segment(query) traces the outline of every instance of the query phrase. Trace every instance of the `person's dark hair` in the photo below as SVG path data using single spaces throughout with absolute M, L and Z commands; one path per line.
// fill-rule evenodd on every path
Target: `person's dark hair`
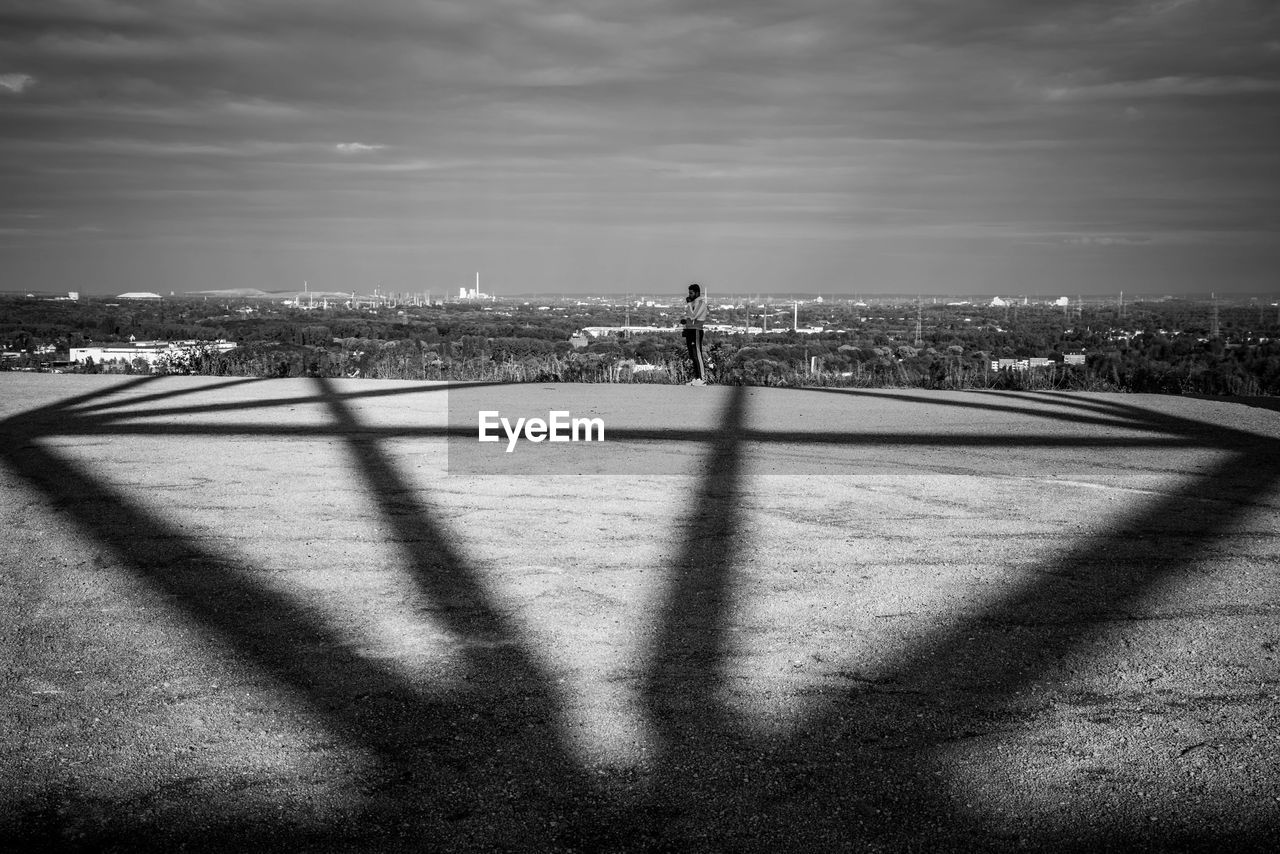
M 690 301 L 700 295 L 701 292 L 700 285 L 696 283 L 691 283 L 688 287 L 688 289 L 693 292 L 691 296 L 686 297 L 686 301 Z

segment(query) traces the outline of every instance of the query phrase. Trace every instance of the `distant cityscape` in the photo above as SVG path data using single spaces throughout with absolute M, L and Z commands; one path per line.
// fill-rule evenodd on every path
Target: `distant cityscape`
M 79 291 L 0 290 L 0 297 L 59 300 L 151 301 L 201 299 L 266 300 L 308 309 L 342 306 L 348 308 L 446 305 L 450 303 L 514 301 L 538 301 L 551 303 L 623 305 L 627 303 L 649 305 L 669 303 L 683 294 L 683 283 L 674 283 L 669 291 L 613 293 L 583 292 L 514 292 L 498 294 L 481 289 L 480 273 L 476 273 L 473 286 L 459 285 L 429 290 L 386 290 L 379 285 L 369 290 L 314 289 L 305 280 L 297 290 L 241 288 L 160 293 L 149 291 L 129 291 L 116 294 L 96 294 Z M 1280 288 L 1277 293 L 1211 291 L 1189 294 L 1091 293 L 1056 295 L 1007 292 L 970 294 L 913 294 L 865 292 L 763 292 L 717 291 L 713 286 L 702 286 L 709 299 L 726 303 L 827 302 L 873 305 L 921 302 L 930 306 L 1013 305 L 1099 306 L 1180 301 L 1220 302 L 1224 305 L 1280 305 Z
M 499 295 L 487 293 L 476 283 L 443 293 L 318 291 L 305 282 L 299 291 L 271 293 L 241 289 L 185 295 L 127 292 L 103 297 L 80 293 L 0 295 L 0 368 L 10 370 L 516 381 L 677 381 L 685 369 L 679 322 L 683 294 Z M 943 388 L 1043 388 L 1280 395 L 1280 303 L 1259 297 L 1155 298 L 1125 295 L 1036 297 L 1024 295 L 944 296 L 711 294 L 707 332 L 722 381 L 752 384 L 898 385 Z

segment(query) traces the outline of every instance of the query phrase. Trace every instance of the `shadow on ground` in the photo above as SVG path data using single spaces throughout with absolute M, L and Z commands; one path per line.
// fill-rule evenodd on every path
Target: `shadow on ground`
M 1205 544 L 1232 525 L 1246 496 L 1270 493 L 1279 473 L 1275 442 L 1113 401 L 1057 396 L 1058 416 L 1142 428 L 1174 440 L 1225 448 L 1221 461 L 1180 494 L 1156 499 L 1028 575 L 1028 582 L 975 615 L 902 649 L 889 676 L 850 682 L 847 692 L 823 700 L 806 725 L 788 736 L 765 737 L 718 700 L 732 585 L 743 561 L 735 546 L 743 523 L 745 442 L 769 440 L 749 429 L 744 389 L 728 390 L 717 429 L 670 436 L 701 447 L 706 460 L 663 596 L 663 616 L 641 684 L 658 751 L 650 769 L 605 772 L 582 767 L 556 726 L 558 691 L 515 625 L 487 596 L 480 577 L 453 546 L 454 539 L 392 464 L 382 443 L 397 439 L 396 430 L 363 430 L 351 403 L 364 396 L 433 393 L 422 388 L 343 393 L 322 379 L 307 402 L 322 402 L 330 415 L 324 430 L 347 445 L 367 495 L 403 549 L 401 559 L 415 581 L 418 603 L 466 643 L 466 690 L 425 696 L 390 669 L 348 651 L 325 624 L 286 597 L 229 569 L 224 558 L 37 440 L 49 434 L 112 435 L 119 424 L 111 406 L 120 393 L 156 384 L 147 404 L 177 403 L 186 392 L 143 378 L 8 419 L 0 460 L 66 510 L 137 576 L 167 595 L 199 626 L 274 680 L 334 730 L 378 757 L 365 785 L 367 807 L 321 830 L 225 805 L 219 822 L 160 827 L 126 804 L 77 804 L 74 793 L 50 793 L 25 801 L 7 823 L 12 846 L 70 846 L 57 817 L 82 809 L 101 816 L 75 846 L 90 849 L 177 848 L 259 850 L 864 850 L 1265 848 L 1257 827 L 1224 823 L 1163 829 L 1084 817 L 1068 835 L 1045 836 L 1033 826 L 1014 837 L 954 799 L 945 752 L 958 740 L 1001 729 L 1006 699 L 1035 681 L 1106 621 L 1122 616 L 1155 585 L 1176 582 Z M 937 404 L 1045 414 L 1014 394 Z M 788 435 L 787 441 L 840 442 L 839 431 L 814 437 Z M 190 431 L 158 424 L 129 427 L 132 433 Z M 1170 537 L 1167 519 L 1199 519 Z M 202 814 L 220 812 L 217 802 L 201 804 Z M 628 441 L 626 429 L 612 431 L 611 441 Z M 174 405 L 167 414 L 202 411 Z

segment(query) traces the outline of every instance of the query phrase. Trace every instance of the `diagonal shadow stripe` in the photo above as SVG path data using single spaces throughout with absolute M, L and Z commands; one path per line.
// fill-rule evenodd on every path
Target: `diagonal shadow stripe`
M 1072 412 L 1058 412 L 1038 408 L 992 403 L 986 400 L 967 401 L 951 399 L 931 399 L 916 395 L 858 389 L 807 388 L 794 391 L 843 395 L 853 398 L 881 399 L 932 407 L 969 409 L 1029 416 L 1038 420 L 1063 421 L 1076 424 L 1125 429 L 1138 429 L 1182 435 L 1194 422 L 1167 416 L 1158 417 L 1141 407 L 1102 408 L 1087 401 L 1072 399 L 1061 393 L 1039 393 L 1051 396 L 1055 405 L 1076 410 Z M 1006 400 L 1021 399 L 1036 401 L 1035 397 L 1022 393 L 979 390 L 965 393 Z
M 698 489 L 690 501 L 682 548 L 669 570 L 659 614 L 661 622 L 648 668 L 646 695 L 654 713 L 658 716 L 660 737 L 672 749 L 681 749 L 686 738 L 678 726 L 690 707 L 701 707 L 699 714 L 715 705 L 713 693 L 718 663 L 723 657 L 724 634 L 733 571 L 738 555 L 738 537 L 741 525 L 742 435 L 745 420 L 746 394 L 742 387 L 731 388 L 716 432 L 711 435 Z
M 450 630 L 461 637 L 489 645 L 517 645 L 521 639 L 515 627 L 493 607 L 491 595 L 431 519 L 431 515 L 410 484 L 402 477 L 378 446 L 378 437 L 366 432 L 345 400 L 335 394 L 329 380 L 317 379 L 318 399 L 327 405 L 338 432 L 345 437 L 354 463 L 367 491 L 382 512 L 413 573 L 415 579 Z M 520 651 L 507 663 L 519 669 L 513 676 L 543 684 L 547 678 L 534 661 Z M 467 652 L 477 667 L 488 667 L 480 647 L 475 647 Z M 424 541 L 429 548 L 418 547 Z
M 331 388 L 331 393 L 335 398 L 349 401 L 387 398 L 447 391 L 451 388 L 460 389 L 505 385 L 501 383 L 473 382 L 469 383 L 440 383 L 413 385 L 406 387 L 341 392 Z M 271 382 L 256 378 L 240 379 L 181 392 L 175 391 L 111 402 L 78 410 L 82 412 L 100 411 L 121 406 L 152 402 L 188 394 L 194 394 L 249 382 Z M 315 404 L 317 399 L 310 395 L 296 395 L 291 397 L 279 397 L 261 400 L 238 401 L 231 404 L 222 403 L 217 405 L 217 411 L 230 412 L 298 405 Z M 141 414 L 149 418 L 198 414 L 211 411 L 208 405 L 194 405 L 163 408 L 149 408 L 143 414 L 128 411 L 100 414 L 102 421 L 107 423 L 114 418 L 136 417 Z
M 174 597 L 180 608 L 204 628 L 303 696 L 310 694 L 321 704 L 354 692 L 386 689 L 384 675 L 371 671 L 359 657 L 347 651 L 343 639 L 323 629 L 317 615 L 258 584 L 245 571 L 232 569 L 225 558 L 198 547 L 179 529 L 77 465 L 33 444 L 3 457 L 11 470 L 60 504 L 73 520 L 113 553 L 124 569 L 147 581 L 152 587 Z M 347 672 L 340 684 L 326 677 L 338 670 Z M 409 694 L 408 686 L 400 686 L 399 693 Z
M 319 399 L 329 406 L 336 429 L 344 436 L 364 487 L 385 518 L 411 572 L 436 617 L 454 634 L 472 643 L 464 651 L 478 676 L 496 682 L 509 679 L 546 691 L 551 678 L 527 652 L 519 630 L 494 606 L 492 595 L 432 519 L 432 515 L 412 485 L 405 480 L 378 446 L 378 437 L 365 434 L 354 412 L 343 398 L 333 393 L 330 382 L 318 378 Z
M 30 432 L 38 427 L 45 428 L 49 427 L 52 421 L 66 416 L 76 407 L 106 398 L 110 398 L 128 390 L 157 382 L 161 377 L 153 375 L 148 375 L 109 385 L 67 398 L 61 398 L 52 403 L 16 414 L 4 420 L 1 424 L 14 423 L 18 429 Z
M 969 435 L 950 433 L 919 433 L 804 430 L 800 431 L 743 429 L 740 439 L 751 444 L 916 446 L 983 447 L 1080 447 L 1181 448 L 1204 447 L 1204 441 L 1178 436 L 1147 436 L 1119 437 L 1111 435 L 1068 436 L 1022 432 Z M 86 419 L 48 431 L 47 435 L 80 436 L 279 436 L 320 437 L 330 434 L 330 428 L 259 422 L 244 424 L 155 424 L 140 420 L 116 423 Z M 609 428 L 609 442 L 648 442 L 659 441 L 703 443 L 715 437 L 713 432 L 697 429 L 665 428 Z M 441 438 L 475 441 L 476 429 L 469 427 L 393 427 L 362 426 L 361 433 L 386 439 Z M 1239 433 L 1239 438 L 1253 441 L 1258 438 Z M 1237 437 L 1227 433 L 1222 437 L 1225 442 Z M 1128 425 L 1139 431 L 1141 426 Z
M 206 384 L 172 388 L 150 394 L 138 395 L 116 400 L 110 400 L 86 406 L 76 406 L 72 404 L 66 408 L 74 408 L 77 415 L 113 409 L 122 406 L 132 406 L 142 404 L 148 404 L 217 391 L 226 391 L 237 387 L 260 384 L 269 381 L 258 377 L 243 377 Z M 164 375 L 156 375 L 147 378 L 159 381 L 168 378 Z M 157 410 L 148 410 L 149 414 Z
M 1107 400 L 1080 400 L 1069 392 L 1011 393 L 1032 401 L 1038 400 L 1035 393 L 1054 401 L 1070 403 L 1077 406 L 1086 406 L 1096 411 L 1131 419 L 1142 427 L 1180 435 L 1197 441 L 1206 446 L 1228 449 L 1251 446 L 1263 438 L 1257 434 L 1221 423 L 1206 422 L 1157 411 L 1131 403 Z M 1001 394 L 997 392 L 980 392 L 985 395 Z
M 941 842 L 968 848 L 993 847 L 990 825 L 957 809 L 946 749 L 958 732 L 1004 724 L 1009 696 L 1052 673 L 1058 654 L 1079 646 L 1100 625 L 1133 609 L 1159 584 L 1176 582 L 1195 560 L 1195 546 L 1207 546 L 1241 518 L 1240 496 L 1265 494 L 1276 488 L 1277 446 L 1246 434 L 1254 453 L 1233 455 L 1187 489 L 1139 509 L 1110 532 L 1034 569 L 1034 578 L 961 622 L 908 647 L 895 660 L 889 683 L 824 699 L 792 737 L 767 739 L 730 717 L 716 696 L 732 583 L 742 559 L 734 542 L 742 530 L 743 444 L 769 437 L 745 426 L 745 390 L 732 388 L 717 431 L 678 434 L 711 445 L 678 558 L 671 570 L 645 693 L 660 736 L 659 768 L 639 801 L 599 787 L 567 756 L 554 720 L 561 698 L 432 513 L 378 443 L 404 434 L 362 427 L 347 401 L 321 381 L 319 401 L 327 402 L 335 422 L 324 432 L 345 439 L 367 491 L 397 538 L 422 600 L 457 636 L 491 648 L 465 651 L 474 678 L 464 690 L 426 697 L 421 687 L 349 652 L 319 616 L 263 587 L 91 473 L 40 446 L 38 433 L 9 418 L 5 429 L 30 441 L 0 451 L 19 476 L 68 506 L 68 512 L 134 572 L 160 590 L 244 662 L 263 670 L 350 742 L 377 751 L 374 806 L 323 836 L 281 839 L 269 831 L 226 829 L 224 838 L 242 847 L 404 849 L 426 846 L 489 850 L 503 846 L 543 849 L 917 850 Z M 1193 548 L 1148 534 L 1168 530 L 1167 519 L 1199 514 L 1182 532 Z M 1116 843 L 1081 826 L 1081 849 Z M 407 826 L 407 838 L 391 840 L 368 827 Z M 371 694 L 384 698 L 373 715 L 354 698 Z M 552 829 L 547 815 L 572 816 Z M 969 637 L 982 638 L 979 650 L 965 650 Z
M 1217 541 L 1242 516 L 1238 495 L 1267 496 L 1280 482 L 1280 468 L 1274 454 L 1267 460 L 1254 455 L 1234 454 L 1176 494 L 1151 501 L 1115 523 L 1112 530 L 1031 569 L 1022 585 L 985 607 L 980 615 L 960 622 L 946 631 L 932 633 L 928 641 L 900 655 L 892 681 L 905 683 L 919 681 L 934 685 L 978 686 L 990 696 L 1012 694 L 1042 672 L 1044 661 L 1103 623 L 1132 618 L 1155 588 L 1177 582 L 1207 546 Z M 976 646 L 968 638 L 985 637 L 956 669 L 956 651 Z
M 1080 418 L 1067 413 L 1054 413 L 1034 408 L 1001 406 L 997 404 L 948 400 L 925 400 L 917 396 L 859 390 L 808 388 L 785 390 L 800 393 L 825 393 L 857 398 L 868 397 L 933 406 L 959 407 L 1026 415 L 1039 420 L 1062 420 L 1074 423 L 1167 433 L 1183 437 L 1213 437 L 1220 441 L 1239 432 L 1230 428 L 1154 412 L 1137 406 L 1113 402 L 1082 400 L 1065 393 L 1038 393 L 1041 397 L 1011 392 L 971 392 L 1006 399 L 1014 396 L 1037 403 L 1051 397 L 1059 405 L 1086 411 L 1113 413 L 1123 418 Z M 118 407 L 214 390 L 220 386 L 204 386 L 197 389 L 169 391 L 79 408 L 73 423 L 53 432 L 79 433 L 110 432 L 129 434 L 146 430 L 146 421 L 162 417 L 240 411 L 316 403 L 314 396 L 305 395 L 226 404 L 174 407 L 133 412 Z M 370 399 L 466 388 L 509 385 L 506 383 L 471 383 L 333 393 L 345 400 Z M 268 422 L 239 425 L 159 425 L 157 430 L 178 435 L 199 431 L 254 432 L 288 432 L 291 428 Z M 835 431 L 751 432 L 755 441 L 794 441 L 807 436 L 815 441 L 839 441 L 845 437 L 856 440 L 858 433 Z M 133 386 L 165 379 L 157 376 L 148 376 L 60 403 L 57 412 L 62 413 L 82 402 L 116 394 Z M 703 431 L 655 430 L 611 430 L 611 435 L 644 439 L 673 435 L 701 441 L 707 437 Z M 421 428 L 420 435 L 471 435 L 467 431 Z M 1071 437 L 1032 437 L 1036 443 L 1074 441 Z M 38 416 L 38 409 L 12 417 L 28 419 Z M 1002 444 L 1017 439 L 1013 436 L 996 436 Z M 922 434 L 908 434 L 900 440 L 908 442 Z M 229 385 L 261 380 L 233 380 Z M 1252 434 L 1239 434 L 1253 440 Z
M 1241 517 L 1237 494 L 1266 495 L 1280 483 L 1280 462 L 1274 442 L 1266 456 L 1234 454 L 1182 492 L 1145 505 L 1117 523 L 1115 528 L 1044 564 L 1029 567 L 1028 580 L 981 610 L 906 647 L 880 677 L 859 683 L 853 691 L 817 699 L 785 748 L 759 741 L 753 751 L 770 756 L 770 762 L 735 767 L 735 773 L 769 775 L 769 767 L 804 769 L 785 784 L 775 782 L 769 798 L 756 801 L 763 836 L 796 841 L 795 829 L 804 828 L 805 847 L 842 850 L 922 845 L 932 835 L 970 838 L 974 847 L 988 847 L 995 831 L 983 818 L 963 809 L 964 792 L 948 763 L 948 752 L 958 739 L 1020 726 L 1010 701 L 1029 685 L 1052 678 L 1064 656 L 1093 639 L 1113 621 L 1132 619 L 1155 589 L 1177 582 L 1194 565 L 1199 553 L 1231 530 Z M 1079 840 L 1057 840 L 1054 850 L 1118 848 L 1121 829 L 1099 825 L 1091 832 L 1082 825 Z M 849 824 L 832 819 L 852 793 L 864 804 Z M 1172 836 L 1164 850 L 1190 843 Z M 820 757 L 839 758 L 825 765 Z
M 422 607 L 461 641 L 470 682 L 484 699 L 473 712 L 468 739 L 489 756 L 503 756 L 509 774 L 518 769 L 515 786 L 524 802 L 547 802 L 570 798 L 585 812 L 601 799 L 587 784 L 559 728 L 561 710 L 567 706 L 566 698 L 554 688 L 555 681 L 530 653 L 529 643 L 516 626 L 500 612 L 477 572 L 459 554 L 433 519 L 433 513 L 378 446 L 378 440 L 363 433 L 358 419 L 344 396 L 335 394 L 331 382 L 318 378 L 319 399 L 328 405 L 338 431 L 347 438 L 347 445 L 364 488 L 382 514 L 407 568 L 424 597 Z M 580 828 L 595 824 L 583 813 Z M 536 847 L 552 844 L 552 839 L 543 839 Z
M 1233 438 L 1253 442 L 1254 436 L 1185 419 L 1169 418 L 1154 421 L 1152 412 L 1132 406 L 1124 412 L 1134 420 L 1106 422 L 1114 427 L 1164 433 L 1168 436 L 1068 436 L 1025 433 L 971 435 L 837 431 L 743 431 L 743 439 L 753 443 L 906 446 L 928 445 L 944 440 L 952 446 L 987 447 L 1027 446 L 1032 447 L 1191 447 L 1201 443 L 1202 437 L 1219 446 L 1231 446 Z M 195 406 L 159 410 L 82 413 L 59 425 L 50 425 L 49 434 L 78 435 L 208 435 L 313 436 L 325 429 L 268 422 L 237 424 L 155 424 L 155 418 L 181 415 L 210 414 L 294 404 L 316 403 L 309 395 L 234 404 Z M 610 432 L 613 441 L 706 441 L 708 431 L 690 431 L 677 428 L 652 430 L 619 428 Z M 879 397 L 892 400 L 1013 412 L 1042 419 L 1048 417 L 1043 411 L 950 401 L 925 401 L 914 397 L 873 392 L 807 389 L 798 392 L 820 392 Z M 365 427 L 367 432 L 380 432 L 388 438 L 473 438 L 466 428 L 420 427 Z M 343 400 L 441 390 L 443 385 L 422 388 L 382 390 L 361 394 L 341 393 Z M 1074 408 L 1083 402 L 1070 400 Z
M 381 767 L 364 782 L 375 792 L 367 824 L 384 829 L 388 815 L 413 815 L 413 838 L 426 844 L 469 838 L 471 847 L 487 847 L 517 835 L 542 850 L 556 847 L 562 834 L 595 832 L 586 812 L 598 799 L 582 776 L 570 776 L 570 760 L 560 749 L 552 707 L 559 698 L 521 650 L 471 655 L 476 678 L 469 692 L 424 697 L 422 689 L 354 653 L 343 636 L 328 629 L 324 617 L 254 581 L 250 570 L 231 569 L 227 560 L 194 544 L 186 533 L 70 462 L 32 442 L 2 456 L 16 474 L 64 506 L 68 515 L 115 555 L 122 567 L 166 595 L 205 632 L 227 645 L 238 663 L 259 668 L 349 744 L 377 752 Z M 458 632 L 475 639 L 515 636 L 484 603 L 467 571 L 419 508 L 413 507 L 386 462 L 366 447 L 358 451 L 371 484 L 390 489 L 379 505 L 415 543 L 413 569 L 437 608 Z M 583 818 L 582 826 L 548 825 L 539 811 L 527 812 L 528 804 L 575 804 Z M 343 838 L 338 827 L 311 843 L 332 846 Z M 360 840 L 378 836 L 359 822 L 347 830 Z M 274 840 L 263 836 L 252 847 L 269 847 Z M 366 698 L 376 698 L 376 714 L 372 714 Z M 293 851 L 298 839 L 282 847 Z
M 651 841 L 679 837 L 679 830 L 693 814 L 690 803 L 682 803 L 690 791 L 690 771 L 732 751 L 718 739 L 742 728 L 728 717 L 719 693 L 720 669 L 727 654 L 727 630 L 732 608 L 732 583 L 739 562 L 743 465 L 742 441 L 747 397 L 744 387 L 731 387 L 717 429 L 711 436 L 696 492 L 691 496 L 683 525 L 683 543 L 664 580 L 664 594 L 658 607 L 659 628 L 652 642 L 642 692 L 654 732 L 656 769 L 648 784 L 646 803 L 635 812 L 640 823 L 638 838 Z

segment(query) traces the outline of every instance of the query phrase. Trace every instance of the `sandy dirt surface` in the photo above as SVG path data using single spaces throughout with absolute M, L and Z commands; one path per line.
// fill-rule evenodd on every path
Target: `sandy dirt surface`
M 548 385 L 448 387 L 423 383 L 0 374 L 0 719 L 0 847 L 13 850 L 702 850 L 1267 850 L 1280 825 L 1280 411 L 1238 402 L 1150 396 Z M 478 443 L 478 411 L 600 418 L 605 442 Z

